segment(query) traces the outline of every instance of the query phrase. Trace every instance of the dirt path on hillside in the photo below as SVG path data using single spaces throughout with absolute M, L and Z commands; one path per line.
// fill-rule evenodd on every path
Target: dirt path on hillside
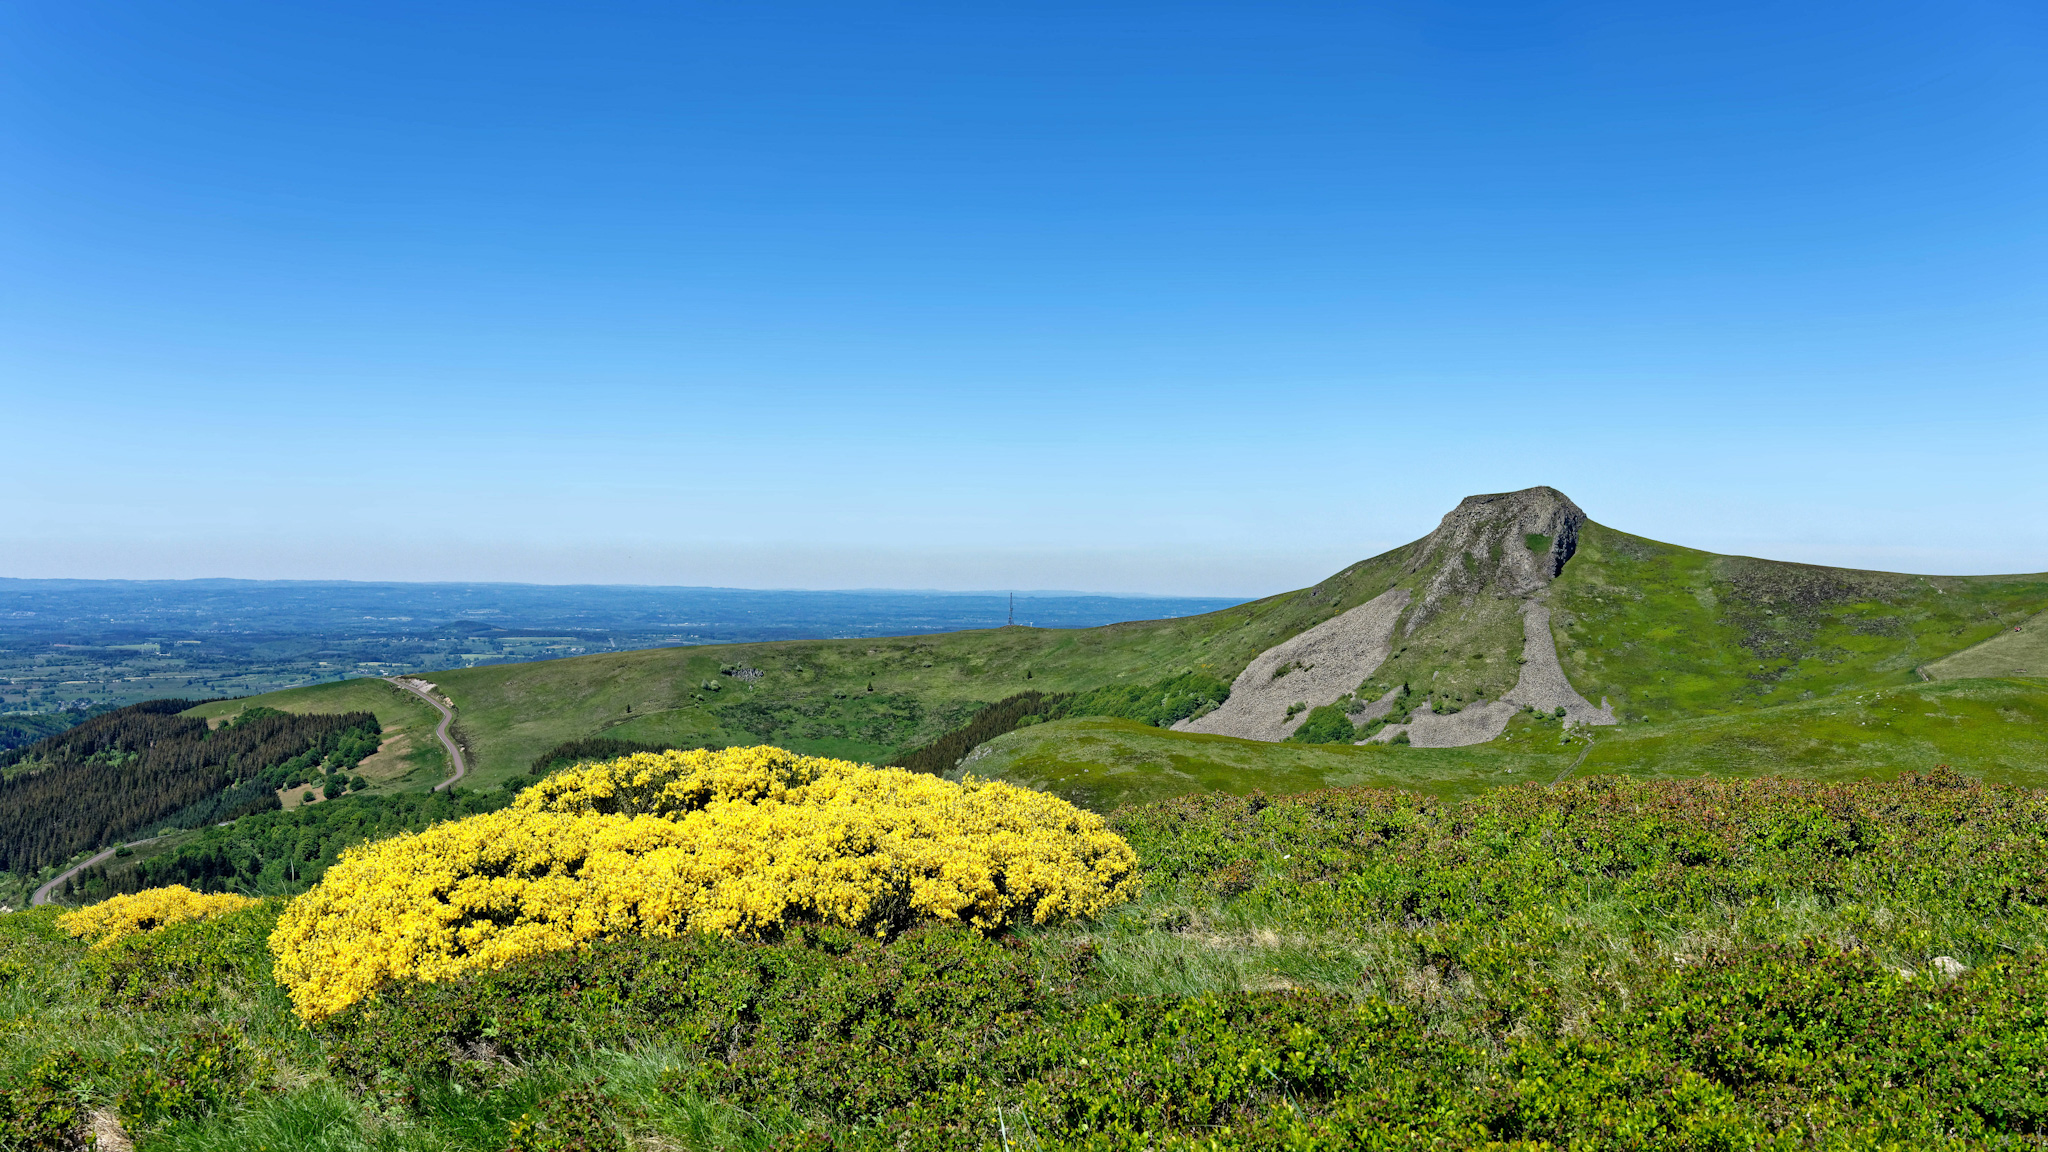
M 113 857 L 120 848 L 133 848 L 153 842 L 156 836 L 107 848 L 97 854 L 64 872 L 36 889 L 30 897 L 31 907 L 48 903 L 57 888 L 84 870 Z
M 1236 678 L 1227 701 L 1205 716 L 1173 725 L 1174 730 L 1224 735 L 1273 742 L 1283 740 L 1305 720 L 1308 709 L 1332 703 L 1354 690 L 1384 662 L 1390 652 L 1393 628 L 1411 595 L 1406 589 L 1393 589 L 1262 652 Z M 1307 705 L 1290 717 L 1286 710 L 1297 702 Z
M 449 733 L 454 714 L 450 704 L 434 694 L 434 684 L 409 677 L 386 677 L 389 682 L 413 694 L 433 706 L 442 715 L 435 734 L 451 758 L 453 773 L 449 778 L 435 785 L 433 791 L 440 791 L 450 787 L 466 775 L 466 765 L 462 751 Z

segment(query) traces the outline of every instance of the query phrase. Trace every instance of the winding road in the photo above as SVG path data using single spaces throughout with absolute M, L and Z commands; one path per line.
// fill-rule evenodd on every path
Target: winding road
M 442 715 L 435 734 L 449 755 L 454 769 L 452 776 L 434 786 L 434 792 L 447 789 L 459 781 L 466 773 L 466 764 L 461 750 L 450 734 L 450 726 L 453 720 L 452 707 L 421 684 L 425 682 L 406 677 L 385 677 L 387 681 L 432 705 Z
M 432 705 L 442 715 L 435 734 L 450 756 L 454 771 L 449 778 L 435 785 L 434 791 L 446 790 L 466 775 L 466 763 L 461 749 L 449 733 L 454 711 L 444 700 L 435 696 L 419 681 L 402 677 L 385 677 L 387 681 Z M 132 848 L 152 842 L 156 836 L 107 848 L 64 872 L 37 888 L 31 895 L 30 904 L 34 907 L 48 903 L 55 890 L 82 871 L 112 857 L 121 847 Z
M 36 889 L 30 899 L 30 906 L 38 906 L 48 903 L 55 890 L 83 870 L 113 857 L 121 847 L 134 848 L 151 842 L 157 837 L 151 837 L 125 844 L 109 847 L 88 859 L 74 866 Z

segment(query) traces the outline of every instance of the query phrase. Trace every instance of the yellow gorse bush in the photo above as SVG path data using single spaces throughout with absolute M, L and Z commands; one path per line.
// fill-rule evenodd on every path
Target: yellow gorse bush
M 179 884 L 115 897 L 59 916 L 58 923 L 74 936 L 89 938 L 94 948 L 103 948 L 122 938 L 174 924 L 205 919 L 246 908 L 259 902 L 255 899 L 231 893 L 201 894 Z
M 638 754 L 559 773 L 524 791 L 510 808 L 353 849 L 287 909 L 272 939 L 277 974 L 304 1018 L 338 1012 L 392 979 L 440 980 L 608 936 L 708 931 L 730 936 L 768 937 L 793 921 L 826 922 L 883 934 L 922 919 L 963 921 L 990 933 L 1011 924 L 1092 915 L 1135 894 L 1136 853 L 1097 816 L 1051 796 L 996 782 L 951 783 L 936 777 L 762 748 Z

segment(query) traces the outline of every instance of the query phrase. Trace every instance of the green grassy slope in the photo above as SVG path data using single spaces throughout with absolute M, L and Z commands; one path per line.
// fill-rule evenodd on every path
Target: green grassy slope
M 357 771 L 379 786 L 402 790 L 427 789 L 449 775 L 448 757 L 433 734 L 440 715 L 418 698 L 382 680 L 365 678 L 316 685 L 265 694 L 257 697 L 211 702 L 189 710 L 185 714 L 213 719 L 230 717 L 255 704 L 298 714 L 372 712 L 383 727 L 383 750 L 359 765 Z
M 1933 679 L 2021 676 L 2048 678 L 2048 610 L 2012 628 L 2003 628 L 1989 639 L 1927 665 L 1923 671 Z
M 1924 771 L 1943 764 L 1994 783 L 2048 786 L 2048 685 L 2022 680 L 1968 680 L 1864 690 L 1751 711 L 1658 724 L 1631 725 L 1598 734 L 1580 772 L 1608 772 L 1647 777 L 1787 775 L 1815 779 L 1892 778 L 1905 771 Z
M 430 677 L 455 699 L 479 787 L 522 774 L 535 756 L 563 741 L 594 735 L 672 743 L 773 743 L 803 751 L 880 762 L 956 727 L 978 707 L 1024 690 L 1073 691 L 1202 671 L 1230 681 L 1258 652 L 1394 587 L 1420 588 L 1431 573 L 1404 571 L 1415 544 L 1355 565 L 1316 586 L 1201 616 L 1079 630 L 1007 628 L 895 639 L 814 641 L 647 650 L 446 671 Z M 1915 669 L 1985 640 L 2048 606 L 2048 574 L 2004 577 L 1926 577 L 1836 569 L 1717 555 L 1646 540 L 1588 522 L 1577 553 L 1552 588 L 1553 630 L 1572 682 L 1590 699 L 1610 698 L 1622 716 L 1664 724 L 1919 682 Z M 1426 684 L 1454 702 L 1498 694 L 1514 681 L 1521 625 L 1513 601 L 1478 600 L 1449 606 L 1411 637 L 1403 635 L 1374 682 Z M 283 707 L 345 684 L 256 698 Z M 1244 752 L 1292 764 L 1293 750 Z
M 1101 812 L 1200 792 L 1290 794 L 1330 787 L 1395 787 L 1445 797 L 1471 795 L 1499 785 L 1552 779 L 1567 769 L 1583 748 L 1549 742 L 1526 742 L 1519 748 L 1424 749 L 1390 746 L 1270 744 L 1224 736 L 1168 731 L 1120 719 L 1084 718 L 1029 726 L 989 742 L 955 773 L 1005 780 L 1054 793 L 1079 805 Z
M 808 752 L 881 761 L 950 730 L 981 706 L 1024 690 L 1075 691 L 1128 680 L 1147 682 L 1192 669 L 1231 678 L 1261 650 L 1384 592 L 1397 577 L 1405 549 L 1361 563 L 1316 586 L 1202 616 L 1073 630 L 1014 627 L 907 638 L 810 641 L 650 650 L 444 672 L 430 677 L 457 701 L 462 728 L 477 756 L 478 781 L 484 786 L 524 771 L 534 757 L 561 741 L 596 734 L 647 741 L 744 743 L 769 742 Z M 762 672 L 752 683 L 720 673 L 734 666 Z
M 1466 796 L 1504 783 L 1553 782 L 1568 775 L 1614 774 L 1640 778 L 1777 775 L 1821 780 L 1888 779 L 1945 764 L 1990 782 L 2048 787 L 2048 685 L 2024 681 L 1974 680 L 1900 686 L 1662 724 L 1638 723 L 1564 736 L 1555 722 L 1519 716 L 1499 741 L 1463 748 L 1275 744 L 1161 730 L 1122 720 L 1080 719 L 1029 726 L 989 742 L 959 771 L 1041 788 L 1099 812 L 1199 792 L 1290 794 L 1326 787 L 1393 787 L 1444 797 Z
M 1854 688 L 1904 685 L 1919 679 L 1913 669 L 1983 640 L 2048 607 L 2048 574 L 1978 577 L 1934 577 L 1848 570 L 1718 555 L 1664 544 L 1588 523 L 1581 533 L 1578 553 L 1552 587 L 1553 630 L 1564 665 L 1578 690 L 1592 700 L 1608 695 L 1621 715 L 1661 721 L 1792 701 Z

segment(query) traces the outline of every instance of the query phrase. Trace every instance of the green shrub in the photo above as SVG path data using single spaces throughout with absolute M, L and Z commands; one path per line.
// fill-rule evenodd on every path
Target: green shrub
M 859 1115 L 899 1106 L 939 1083 L 955 1081 L 995 1043 L 1002 1021 L 1021 1021 L 1060 1001 L 1092 963 L 1089 950 L 1046 941 L 1033 951 L 986 940 L 964 928 L 915 930 L 887 944 L 839 928 L 801 929 L 780 945 L 696 935 L 670 940 L 635 938 L 600 942 L 583 951 L 555 954 L 452 982 L 395 986 L 318 1024 L 334 1072 L 348 1082 L 404 1092 L 407 1081 L 448 1077 L 482 1084 L 499 1056 L 523 1062 L 570 1057 L 600 1047 L 624 1047 L 647 1035 L 703 1057 L 703 1064 L 678 1072 L 672 1087 L 718 1093 L 743 1106 L 796 1102 L 833 1115 Z
M 250 1079 L 253 1065 L 251 1056 L 237 1035 L 224 1029 L 208 1028 L 184 1034 L 160 1050 L 132 1049 L 122 1057 L 120 1071 L 125 1083 L 116 1103 L 124 1126 L 146 1130 L 171 1122 L 208 1116 L 240 1099 Z
M 1289 742 L 1315 744 L 1351 743 L 1359 737 L 1342 704 L 1320 706 L 1311 710 L 1300 726 L 1288 738 Z
M 283 908 L 282 900 L 274 900 L 211 919 L 174 924 L 156 931 L 126 936 L 105 947 L 87 951 L 80 961 L 82 987 L 102 1006 L 159 1010 L 206 1010 L 217 1006 L 223 993 L 239 990 L 272 988 L 271 959 L 267 941 Z
M 619 1131 L 615 1106 L 602 1094 L 603 1080 L 591 1084 L 569 1089 L 546 1098 L 511 1124 L 505 1152 L 629 1152 L 629 1145 Z
M 20 1084 L 0 1088 L 0 1147 L 12 1152 L 63 1152 L 91 1146 L 85 1128 L 89 1112 L 90 1081 L 107 1073 L 105 1062 L 68 1049 L 49 1055 L 31 1069 Z
M 1229 685 L 1218 678 L 1202 673 L 1189 672 L 1147 685 L 1112 685 L 1073 695 L 1058 705 L 1057 715 L 1063 717 L 1100 716 L 1131 719 L 1157 727 L 1168 727 L 1181 720 L 1203 714 L 1221 704 L 1229 696 Z

